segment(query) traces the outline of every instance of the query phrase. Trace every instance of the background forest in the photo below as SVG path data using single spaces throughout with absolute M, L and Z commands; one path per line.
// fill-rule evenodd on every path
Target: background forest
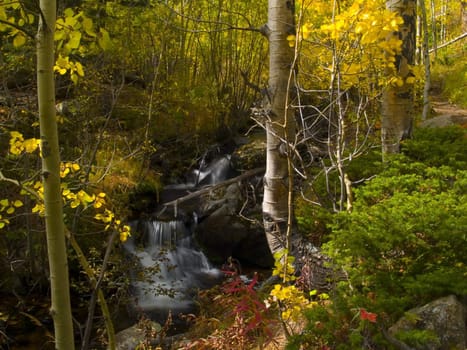
M 245 283 L 235 273 L 215 288 L 199 292 L 199 314 L 189 316 L 191 327 L 173 349 L 415 349 L 438 341 L 432 331 L 418 330 L 392 335 L 387 329 L 410 309 L 451 294 L 465 303 L 467 284 L 467 209 L 466 64 L 467 3 L 463 0 L 419 0 L 417 8 L 414 59 L 404 73 L 397 69 L 404 52 L 403 42 L 392 35 L 407 23 L 388 1 L 374 0 L 336 1 L 296 1 L 293 5 L 295 28 L 284 36 L 291 53 L 286 108 L 293 116 L 293 139 L 283 138 L 290 180 L 287 221 L 302 244 L 318 249 L 325 277 L 317 278 L 313 257 L 306 260 L 287 250 L 274 254 L 275 265 Z M 121 314 L 130 296 L 129 272 L 121 246 L 131 234 L 130 222 L 153 215 L 165 185 L 183 183 L 188 171 L 197 167 L 209 149 L 216 148 L 243 155 L 236 171 L 243 172 L 265 164 L 264 148 L 258 154 L 247 146 L 258 141 L 262 149 L 270 121 L 270 66 L 267 35 L 268 1 L 178 0 L 120 0 L 108 1 L 66 0 L 58 2 L 55 32 L 55 103 L 59 137 L 60 173 L 75 345 L 84 349 L 115 348 L 115 333 L 124 328 Z M 7 349 L 54 349 L 54 324 L 49 312 L 51 292 L 46 233 L 42 161 L 41 134 L 38 109 L 36 31 L 43 14 L 35 0 L 0 0 L 0 292 L 0 347 Z M 390 149 L 385 133 L 386 91 L 408 92 L 413 131 L 397 140 L 397 149 Z M 170 322 L 161 326 L 142 318 L 138 324 L 144 335 L 138 349 L 169 348 Z M 278 278 L 272 284 L 263 283 L 271 273 Z

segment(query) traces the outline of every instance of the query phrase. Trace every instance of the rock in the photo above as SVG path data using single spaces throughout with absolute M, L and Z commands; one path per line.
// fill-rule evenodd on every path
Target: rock
M 467 124 L 467 116 L 459 115 L 453 115 L 447 114 L 449 115 L 443 115 L 428 119 L 424 121 L 419 124 L 419 127 L 426 128 L 424 127 L 431 128 L 439 128 L 451 126 L 456 125 L 466 126 Z
M 415 308 L 407 312 L 407 315 L 398 320 L 389 330 L 390 334 L 404 341 L 410 346 L 417 350 L 465 350 L 467 345 L 466 310 L 464 306 L 454 295 L 438 299 L 421 307 Z M 431 336 L 424 342 L 417 342 L 410 338 L 410 331 L 427 331 Z
M 200 214 L 200 221 L 196 228 L 196 239 L 203 246 L 204 250 L 210 259 L 220 263 L 225 262 L 228 257 L 233 256 L 242 261 L 263 267 L 272 267 L 273 261 L 264 233 L 264 229 L 253 222 L 241 217 L 239 214 L 245 201 L 242 195 L 242 189 L 238 183 L 235 183 L 219 190 L 207 197 L 203 198 Z
M 116 340 L 116 350 L 133 350 L 144 341 L 147 336 L 148 329 L 153 332 L 158 332 L 162 329 L 161 325 L 153 321 L 145 320 L 144 322 L 144 326 L 140 324 L 136 324 L 132 326 L 117 333 L 115 338 Z

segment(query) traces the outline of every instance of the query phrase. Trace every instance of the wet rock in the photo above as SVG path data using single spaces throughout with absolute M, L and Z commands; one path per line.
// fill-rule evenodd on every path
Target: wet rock
M 151 321 L 146 320 L 144 327 L 140 324 L 136 324 L 128 328 L 123 330 L 116 334 L 116 350 L 133 350 L 137 348 L 137 346 L 144 342 L 148 335 L 148 330 L 155 332 L 161 331 L 162 327 L 158 323 Z
M 467 345 L 466 310 L 463 304 L 454 296 L 450 296 L 438 299 L 421 307 L 415 308 L 407 312 L 407 315 L 400 319 L 389 329 L 389 333 L 404 341 L 415 350 L 465 350 Z M 414 336 L 412 340 L 409 332 L 426 331 L 426 336 L 424 341 L 414 341 Z

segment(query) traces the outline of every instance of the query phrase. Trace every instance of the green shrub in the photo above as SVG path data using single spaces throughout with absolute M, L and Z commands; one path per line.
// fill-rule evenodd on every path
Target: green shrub
M 459 168 L 467 168 L 467 137 L 465 129 L 458 126 L 453 126 L 444 128 L 427 128 L 419 129 L 415 131 L 413 139 L 402 143 L 402 152 L 408 157 L 429 166 L 436 166 L 447 165 Z
M 466 156 L 462 150 L 466 145 L 465 131 L 458 128 L 420 130 L 413 139 L 404 143 L 403 154 L 392 157 L 383 170 L 369 181 L 355 189 L 354 209 L 352 213 L 342 212 L 333 216 L 328 242 L 323 245 L 323 250 L 347 272 L 348 279 L 339 283 L 329 302 L 307 311 L 308 324 L 306 331 L 290 340 L 290 349 L 294 349 L 294 344 L 316 344 L 309 348 L 344 348 L 350 344 L 354 348 L 366 348 L 391 349 L 381 332 L 381 327 L 388 327 L 407 310 L 448 294 L 465 296 L 467 289 L 467 183 Z M 364 309 L 377 315 L 375 324 L 362 320 L 355 311 Z M 429 340 L 429 334 L 417 334 L 417 344 Z

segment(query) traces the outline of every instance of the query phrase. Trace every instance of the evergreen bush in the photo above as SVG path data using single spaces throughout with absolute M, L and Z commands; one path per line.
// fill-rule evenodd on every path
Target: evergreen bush
M 457 128 L 431 130 L 425 129 L 418 132 L 413 140 L 404 142 L 403 154 L 392 157 L 383 171 L 366 183 L 355 190 L 354 210 L 350 213 L 344 212 L 336 214 L 333 219 L 329 241 L 323 245 L 323 250 L 335 260 L 346 272 L 348 279 L 339 284 L 329 302 L 307 312 L 308 324 L 306 332 L 297 336 L 300 342 L 319 344 L 333 348 L 338 348 L 350 343 L 356 347 L 368 348 L 369 344 L 376 344 L 379 349 L 390 348 L 380 331 L 387 328 L 408 309 L 428 302 L 436 298 L 451 294 L 465 297 L 467 289 L 467 173 L 465 165 L 466 157 L 462 150 L 466 142 L 465 131 Z M 371 324 L 359 317 L 357 310 L 368 310 L 377 315 Z M 290 344 L 291 348 L 298 342 L 295 338 Z

